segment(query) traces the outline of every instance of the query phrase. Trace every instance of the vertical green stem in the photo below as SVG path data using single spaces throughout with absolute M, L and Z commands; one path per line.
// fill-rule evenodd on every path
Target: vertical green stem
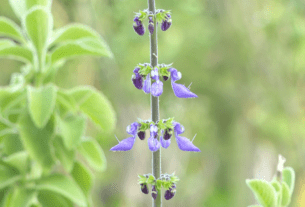
M 156 21 L 154 21 L 154 30 L 153 34 L 150 34 L 150 61 L 153 68 L 158 64 L 158 55 L 157 34 L 157 28 Z M 152 172 L 155 178 L 159 178 L 161 174 L 161 148 L 157 151 L 152 153 Z M 152 120 L 156 123 L 159 119 L 159 98 L 151 95 L 151 110 Z M 162 205 L 161 196 L 162 192 L 160 191 L 157 196 L 156 200 L 153 199 L 153 207 L 161 207 Z M 155 0 L 148 0 L 148 5 L 149 11 L 155 14 Z

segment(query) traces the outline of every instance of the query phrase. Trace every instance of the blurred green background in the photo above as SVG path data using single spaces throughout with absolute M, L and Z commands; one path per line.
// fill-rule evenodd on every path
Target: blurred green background
M 184 1 L 156 0 L 156 7 L 172 11 L 173 26 L 166 32 L 158 30 L 159 44 L 159 63 L 170 63 L 182 73 L 183 77 L 179 82 L 187 86 L 192 83 L 191 90 L 198 95 L 198 99 L 179 99 L 174 96 L 169 81 L 164 83 L 164 92 L 160 99 L 161 118 L 173 117 L 187 128 L 184 135 L 190 139 L 197 133 L 194 143 L 203 152 L 197 153 L 179 151 L 175 139 L 167 150 L 162 149 L 162 173 L 171 173 L 175 171 L 180 178 L 174 199 L 163 202 L 163 207 L 172 206 L 243 207 L 255 203 L 252 193 L 245 183 L 246 178 L 260 178 L 270 181 L 276 170 L 277 156 L 280 152 L 287 159 L 286 166 L 292 166 L 296 171 L 296 186 L 291 206 L 305 206 L 305 147 L 304 142 L 305 136 L 305 5 L 303 0 L 231 0 L 192 0 Z M 121 140 L 127 137 L 126 126 L 140 118 L 150 119 L 150 96 L 134 88 L 131 79 L 132 72 L 136 64 L 149 62 L 149 39 L 148 32 L 142 37 L 137 35 L 132 28 L 134 12 L 147 8 L 147 1 L 130 0 L 53 0 L 52 11 L 56 29 L 72 22 L 84 23 L 96 29 L 106 40 L 114 54 L 114 59 L 81 58 L 68 61 L 55 78 L 58 85 L 65 88 L 70 88 L 77 85 L 93 85 L 103 92 L 111 101 L 117 113 L 118 122 L 115 132 L 106 135 L 89 125 L 90 133 L 97 138 L 105 152 L 108 162 L 107 170 L 103 173 L 97 174 L 94 190 L 94 206 L 117 207 L 151 206 L 151 196 L 142 194 L 137 183 L 137 174 L 151 173 L 151 153 L 148 149 L 146 141 L 137 140 L 132 150 L 128 152 L 110 152 L 109 149 L 117 143 L 114 134 Z M 21 64 L 16 61 L 1 59 L 0 85 L 7 85 L 13 72 L 19 71 Z M 0 15 L 8 17 L 20 24 L 11 9 L 7 0 L 1 0 Z

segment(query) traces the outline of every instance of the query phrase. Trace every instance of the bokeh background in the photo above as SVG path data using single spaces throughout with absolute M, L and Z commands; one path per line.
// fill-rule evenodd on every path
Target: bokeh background
M 179 99 L 174 96 L 169 81 L 164 83 L 164 92 L 160 99 L 161 118 L 173 117 L 187 128 L 184 135 L 191 139 L 197 133 L 194 143 L 203 152 L 197 153 L 179 151 L 175 139 L 167 150 L 162 149 L 162 173 L 171 173 L 175 171 L 180 178 L 174 200 L 164 201 L 163 206 L 243 207 L 255 203 L 252 193 L 245 184 L 246 178 L 260 178 L 270 181 L 275 174 L 278 154 L 280 153 L 287 159 L 286 166 L 292 166 L 296 171 L 296 186 L 291 207 L 305 207 L 305 119 L 305 4 L 303 0 L 190 0 L 186 1 L 156 0 L 156 7 L 172 11 L 173 26 L 166 32 L 158 30 L 159 46 L 159 63 L 170 63 L 182 73 L 183 77 L 179 82 L 187 86 L 192 83 L 191 90 L 199 96 L 195 99 Z M 137 35 L 132 28 L 134 12 L 147 8 L 147 1 L 133 0 L 53 0 L 52 9 L 55 27 L 61 27 L 72 22 L 84 23 L 96 29 L 106 40 L 114 54 L 114 59 L 88 57 L 71 60 L 61 69 L 56 78 L 57 85 L 68 88 L 78 85 L 93 85 L 103 92 L 112 103 L 117 113 L 118 124 L 114 133 L 106 134 L 89 125 L 89 134 L 97 137 L 107 157 L 108 163 L 106 172 L 96 174 L 96 180 L 93 192 L 95 206 L 116 207 L 142 207 L 151 206 L 151 197 L 141 193 L 137 180 L 137 175 L 151 172 L 151 153 L 148 149 L 146 141 L 137 140 L 132 150 L 128 152 L 110 152 L 109 149 L 117 143 L 114 134 L 120 139 L 127 138 L 126 126 L 140 118 L 150 119 L 150 96 L 134 88 L 131 79 L 132 72 L 136 64 L 149 62 L 149 37 L 147 33 L 142 37 Z M 0 85 L 7 85 L 13 72 L 19 71 L 21 64 L 15 61 L 1 59 Z M 7 0 L 1 0 L 0 14 L 20 23 L 13 13 Z

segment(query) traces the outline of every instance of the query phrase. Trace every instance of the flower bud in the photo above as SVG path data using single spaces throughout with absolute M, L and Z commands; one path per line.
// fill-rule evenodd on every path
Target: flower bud
M 141 36 L 144 35 L 145 31 L 145 29 L 141 21 L 140 21 L 138 16 L 137 15 L 134 19 L 134 22 L 133 27 L 136 33 L 137 33 Z
M 163 80 L 166 81 L 167 81 L 169 77 L 167 76 L 163 76 Z
M 170 27 L 172 23 L 171 16 L 170 14 L 167 14 L 167 17 L 162 21 L 161 25 L 161 29 L 162 31 L 166 31 Z
M 139 185 L 141 185 L 141 190 L 144 194 L 148 194 L 149 192 L 147 185 L 148 184 L 143 183 Z
M 138 75 L 133 75 L 132 77 L 132 81 L 135 87 L 140 90 L 143 88 L 143 79 L 141 75 L 136 76 Z
M 167 189 L 164 196 L 166 200 L 169 200 L 174 197 L 174 196 L 176 192 L 175 188 L 176 190 L 176 186 L 174 183 L 171 188 L 170 187 L 168 191 Z
M 172 131 L 171 133 L 172 129 L 168 128 L 169 129 L 166 129 L 164 134 L 163 139 L 166 140 L 170 139 L 172 135 Z
M 139 131 L 138 133 L 138 137 L 142 140 L 146 139 L 145 138 L 145 131 Z
M 153 34 L 154 30 L 154 26 L 153 17 L 149 17 L 149 22 L 148 29 L 150 32 L 150 34 Z
M 158 197 L 157 196 L 158 192 L 157 193 L 156 186 L 154 185 L 152 185 L 152 194 L 151 194 L 154 200 Z

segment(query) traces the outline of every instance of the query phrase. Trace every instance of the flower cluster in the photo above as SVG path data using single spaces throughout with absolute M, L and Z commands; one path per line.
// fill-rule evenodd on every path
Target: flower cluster
M 172 118 L 166 120 L 162 120 L 157 123 L 150 121 L 144 121 L 140 120 L 139 122 L 135 122 L 128 126 L 126 130 L 128 134 L 132 135 L 132 136 L 121 141 L 116 145 L 109 150 L 114 151 L 126 151 L 131 150 L 135 142 L 137 135 L 141 141 L 145 139 L 145 132 L 148 128 L 150 131 L 150 136 L 148 139 L 148 148 L 154 152 L 158 150 L 161 146 L 164 148 L 168 148 L 171 143 L 171 138 L 174 131 L 177 144 L 180 150 L 187 151 L 191 151 L 200 152 L 200 149 L 195 146 L 188 138 L 180 136 L 184 131 L 184 127 L 179 123 L 174 121 Z M 158 138 L 160 132 L 160 142 Z
M 143 36 L 145 32 L 145 28 L 143 24 L 143 21 L 148 18 L 148 29 L 151 35 L 152 34 L 153 34 L 155 28 L 154 27 L 154 21 L 157 21 L 157 25 L 159 23 L 161 23 L 161 30 L 164 31 L 168 30 L 170 27 L 172 23 L 171 16 L 169 11 L 161 10 L 157 10 L 155 15 L 146 10 L 138 12 L 134 18 L 134 22 L 133 27 L 136 33 L 140 35 L 141 36 Z
M 166 65 L 162 64 L 152 69 L 152 68 L 149 64 L 145 63 L 146 64 L 140 64 L 133 70 L 134 74 L 132 77 L 132 81 L 134 85 L 137 89 L 142 90 L 146 93 L 150 93 L 156 97 L 160 96 L 163 92 L 163 83 L 160 79 L 161 76 L 164 81 L 171 77 L 171 84 L 175 95 L 179 98 L 194 98 L 198 96 L 189 90 L 186 86 L 176 83 L 176 81 L 180 80 L 182 76 L 181 72 L 174 68 L 170 67 L 170 65 Z
M 167 200 L 171 200 L 169 199 L 173 198 L 176 193 L 176 184 L 179 180 L 179 179 L 176 175 L 175 177 L 174 173 L 170 175 L 168 174 L 162 174 L 160 178 L 159 179 L 155 179 L 155 177 L 151 174 L 139 175 L 139 183 L 141 187 L 141 191 L 145 194 L 149 194 L 149 191 L 148 184 L 151 184 L 152 187 L 151 188 L 152 193 L 151 194 L 154 199 L 156 199 L 159 191 L 163 188 L 161 187 L 165 188 L 166 192 L 165 190 L 164 198 Z

